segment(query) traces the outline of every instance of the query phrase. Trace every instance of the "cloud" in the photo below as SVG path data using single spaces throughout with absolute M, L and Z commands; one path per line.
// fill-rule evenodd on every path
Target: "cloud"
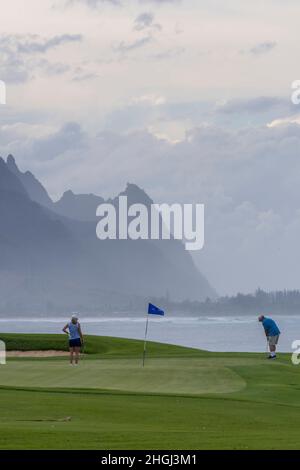
M 266 54 L 270 52 L 275 48 L 277 47 L 277 43 L 274 41 L 267 41 L 259 43 L 258 43 L 248 50 L 243 50 L 239 51 L 243 54 L 245 53 L 249 53 L 255 56 L 260 56 Z
M 65 153 L 74 150 L 78 151 L 78 150 L 82 151 L 86 148 L 85 139 L 85 135 L 78 123 L 71 122 L 64 125 L 59 131 L 33 142 L 32 149 L 32 153 L 35 155 L 39 155 L 42 160 L 52 160 L 56 158 L 62 158 Z
M 216 104 L 214 112 L 214 121 L 224 125 L 224 124 L 239 127 L 253 125 L 265 125 L 272 127 L 289 123 L 298 122 L 298 117 L 296 112 L 295 114 L 295 105 L 286 97 L 263 96 L 245 99 L 234 99 L 219 103 Z
M 52 63 L 47 60 L 43 59 L 40 60 L 35 62 L 37 68 L 43 70 L 46 75 L 50 77 L 52 76 L 65 74 L 71 70 L 71 67 L 65 63 L 57 62 Z
M 42 71 L 46 74 L 53 75 L 64 73 L 70 69 L 66 64 L 58 63 L 52 63 L 43 57 L 40 56 L 51 50 L 69 43 L 79 42 L 83 39 L 81 35 L 71 35 L 67 34 L 46 38 L 36 35 L 31 34 L 25 35 L 12 35 L 2 34 L 0 37 L 0 73 L 3 80 L 13 83 L 18 83 L 25 82 L 32 78 L 35 71 Z
M 136 17 L 133 24 L 133 30 L 139 34 L 142 33 L 142 35 L 137 38 L 130 41 L 122 41 L 118 44 L 114 46 L 114 50 L 124 55 L 124 54 L 132 51 L 138 49 L 145 47 L 155 39 L 156 34 L 162 30 L 162 26 L 154 21 L 155 17 L 153 13 L 149 12 L 143 12 Z
M 150 3 L 159 5 L 168 4 L 172 4 L 179 3 L 183 0 L 139 0 L 139 3 L 144 4 L 148 4 Z
M 96 9 L 106 4 L 110 4 L 116 6 L 122 6 L 126 5 L 127 2 L 124 0 L 63 0 L 65 4 L 66 5 L 79 4 L 83 4 L 93 9 Z M 179 3 L 183 0 L 139 0 L 137 1 L 141 4 L 152 4 L 157 5 L 172 4 Z
M 47 162 L 53 161 L 56 159 L 63 159 L 65 155 L 75 152 L 87 151 L 88 146 L 86 136 L 78 123 L 74 122 L 65 123 L 61 128 L 55 130 L 46 126 L 33 124 L 19 123 L 9 125 L 5 125 L 0 128 L 2 146 L 6 144 L 13 152 L 20 153 L 14 146 L 19 145 L 23 142 L 23 148 L 22 153 L 25 159 L 30 158 L 34 166 L 38 160 L 38 163 L 47 166 Z
M 287 125 L 294 124 L 300 125 L 300 115 L 293 115 L 295 116 L 291 116 L 284 118 L 280 119 L 276 119 L 266 125 L 269 127 L 275 127 Z
M 105 127 L 121 132 L 127 132 L 140 129 L 151 129 L 155 135 L 159 134 L 168 136 L 168 129 L 172 129 L 169 137 L 172 141 L 184 138 L 185 132 L 200 124 L 213 125 L 230 129 L 239 129 L 251 126 L 256 127 L 270 125 L 277 120 L 294 121 L 295 107 L 287 97 L 263 96 L 245 99 L 235 99 L 214 103 L 210 101 L 189 101 L 175 102 L 171 100 L 167 93 L 160 93 L 154 89 L 148 89 L 146 93 L 142 93 L 132 97 L 122 106 L 116 107 L 106 115 Z
M 178 35 L 183 33 L 184 31 L 184 30 L 181 25 L 177 22 L 175 25 L 175 33 Z
M 113 49 L 117 52 L 124 53 L 132 51 L 138 49 L 142 48 L 147 45 L 153 40 L 152 36 L 148 35 L 137 39 L 130 42 L 122 41 L 117 45 Z
M 154 13 L 145 12 L 138 15 L 134 22 L 134 28 L 136 31 L 149 30 L 153 29 L 158 30 L 160 31 L 162 28 L 160 24 L 156 23 L 154 23 Z
M 23 35 L 20 34 L 16 35 L 12 35 L 2 34 L 0 37 L 0 49 L 2 53 L 7 54 L 13 53 L 26 54 L 44 53 L 52 49 L 65 44 L 75 42 L 79 42 L 82 40 L 82 36 L 79 34 L 67 34 L 59 35 L 49 38 L 44 38 L 38 35 L 33 34 Z
M 82 36 L 78 34 L 74 35 L 66 34 L 63 35 L 55 36 L 51 38 L 42 38 L 36 35 L 30 35 L 26 37 L 19 36 L 11 37 L 9 39 L 10 46 L 13 46 L 19 53 L 23 54 L 44 53 L 52 49 L 65 44 L 75 42 L 79 42 L 82 40 Z
M 135 19 L 134 24 L 134 29 L 138 31 L 145 29 L 152 25 L 154 20 L 154 16 L 152 13 L 148 13 L 146 12 L 147 13 L 142 13 Z
M 75 72 L 75 74 L 71 80 L 71 81 L 76 82 L 82 82 L 94 80 L 100 77 L 100 75 L 96 73 L 90 72 L 92 73 L 84 72 L 83 69 L 81 73 Z
M 140 3 L 161 3 L 159 4 L 168 3 L 178 3 L 182 1 L 183 0 L 139 0 Z
M 237 113 L 263 113 L 272 111 L 277 112 L 285 112 L 291 111 L 293 106 L 289 100 L 282 98 L 271 96 L 261 96 L 248 99 L 234 99 L 218 104 L 217 103 L 216 111 L 222 113 L 230 114 Z
M 135 104 L 142 103 L 146 103 L 151 105 L 152 106 L 159 106 L 166 103 L 166 98 L 162 96 L 154 94 L 149 94 L 147 95 L 143 95 L 139 97 L 133 99 L 133 103 Z
M 65 3 L 66 6 L 69 6 L 73 4 L 83 4 L 93 9 L 96 9 L 102 5 L 107 4 L 115 5 L 118 6 L 122 4 L 122 0 L 66 0 Z
M 174 47 L 155 53 L 151 54 L 148 56 L 150 59 L 159 60 L 166 60 L 173 59 L 183 54 L 186 50 L 184 47 Z

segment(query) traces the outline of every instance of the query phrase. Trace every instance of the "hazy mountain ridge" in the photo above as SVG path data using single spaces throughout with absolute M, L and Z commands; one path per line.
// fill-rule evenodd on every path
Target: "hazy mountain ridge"
M 92 221 L 96 220 L 96 209 L 98 205 L 104 202 L 104 199 L 99 196 L 92 194 L 83 194 L 75 195 L 71 190 L 67 190 L 63 195 L 60 200 L 53 204 L 52 209 L 56 212 L 64 216 L 66 216 L 76 220 L 87 221 Z
M 196 269 L 189 253 L 185 251 L 182 243 L 174 240 L 159 241 L 143 240 L 111 240 L 99 241 L 96 236 L 96 219 L 89 221 L 97 207 L 104 200 L 99 196 L 91 195 L 76 195 L 69 190 L 56 204 L 51 200 L 46 190 L 30 172 L 23 173 L 19 171 L 14 159 L 11 155 L 6 162 L 0 159 L 0 295 L 0 312 L 23 313 L 43 313 L 62 312 L 68 309 L 79 309 L 94 312 L 105 310 L 139 308 L 147 298 L 169 294 L 173 300 L 191 299 L 196 300 L 215 297 L 215 293 L 207 281 Z M 137 185 L 129 184 L 122 194 L 128 196 L 129 204 L 140 202 L 149 205 L 153 201 Z M 114 198 L 108 201 L 117 204 L 118 199 Z
M 7 158 L 7 168 L 19 179 L 26 190 L 27 194 L 32 200 L 37 202 L 42 205 L 47 207 L 52 208 L 53 202 L 45 189 L 39 181 L 35 177 L 30 171 L 24 172 L 24 173 L 20 171 L 13 156 L 9 155 Z

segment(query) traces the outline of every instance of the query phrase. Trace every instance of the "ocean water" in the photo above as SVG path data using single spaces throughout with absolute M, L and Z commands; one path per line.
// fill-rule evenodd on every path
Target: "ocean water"
M 157 317 L 149 316 L 148 336 L 149 340 L 204 349 L 212 351 L 227 351 L 262 352 L 266 350 L 266 341 L 262 326 L 254 316 L 227 316 L 193 317 L 189 316 L 173 317 L 167 315 L 163 317 Z M 90 318 L 83 315 L 80 319 L 83 333 L 97 335 L 112 336 L 137 339 L 144 339 L 146 319 L 145 314 L 138 317 L 112 316 L 102 315 L 97 318 Z M 47 319 L 33 318 L 19 319 L 15 318 L 5 319 L 0 319 L 0 332 L 41 333 L 61 333 L 62 327 L 68 322 L 68 317 Z M 278 350 L 284 352 L 292 352 L 292 342 L 300 338 L 300 316 L 282 316 L 272 316 L 277 323 L 282 333 L 279 340 Z

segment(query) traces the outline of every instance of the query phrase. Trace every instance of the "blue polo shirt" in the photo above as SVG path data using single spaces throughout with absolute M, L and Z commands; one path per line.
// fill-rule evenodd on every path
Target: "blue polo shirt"
M 262 322 L 264 328 L 267 335 L 268 336 L 276 336 L 280 334 L 280 331 L 275 321 L 270 318 L 264 318 L 264 320 Z

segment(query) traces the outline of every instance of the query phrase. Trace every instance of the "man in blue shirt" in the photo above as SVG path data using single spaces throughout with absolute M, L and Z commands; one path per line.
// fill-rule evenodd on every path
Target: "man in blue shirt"
M 262 324 L 264 328 L 268 343 L 270 351 L 269 359 L 275 359 L 276 357 L 276 346 L 278 342 L 280 333 L 280 331 L 277 325 L 273 319 L 265 317 L 264 315 L 260 315 L 258 319 Z

